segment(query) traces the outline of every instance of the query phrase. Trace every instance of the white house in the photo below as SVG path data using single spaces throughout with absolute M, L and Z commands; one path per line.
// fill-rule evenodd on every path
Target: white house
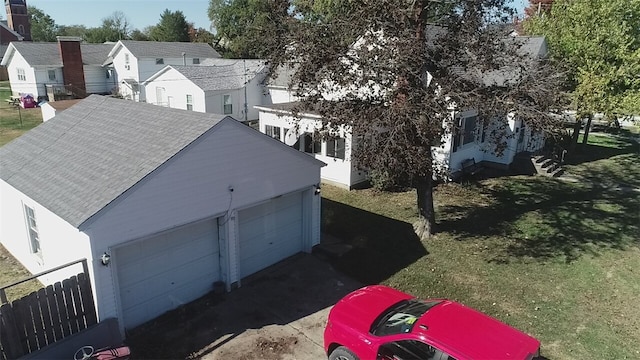
M 175 108 L 228 115 L 242 121 L 258 120 L 258 110 L 253 106 L 263 104 L 265 100 L 265 93 L 263 83 L 266 72 L 265 62 L 261 60 L 223 59 L 209 59 L 198 65 L 171 65 L 167 66 L 152 76 L 143 83 L 148 103 Z
M 144 87 L 140 85 L 153 75 L 168 65 L 197 65 L 207 59 L 221 58 L 219 54 L 209 45 L 205 43 L 172 42 L 139 41 L 127 40 L 120 40 L 112 48 L 107 57 L 103 59 L 104 65 L 114 70 L 118 83 L 118 91 L 123 97 L 137 101 L 145 101 Z
M 268 137 L 229 117 L 175 109 L 93 95 L 0 148 L 0 241 L 33 274 L 78 259 L 87 258 L 99 320 L 117 317 L 123 330 L 137 326 L 212 290 L 214 282 L 223 281 L 228 291 L 245 277 L 298 252 L 311 250 L 320 241 L 320 204 L 319 187 L 321 162 Z M 43 280 L 48 283 L 59 279 L 54 277 Z
M 13 95 L 30 94 L 37 98 L 47 97 L 46 85 L 61 87 L 70 84 L 84 94 L 108 94 L 115 85 L 114 80 L 111 75 L 102 65 L 113 45 L 103 44 L 81 44 L 78 38 L 61 38 L 58 43 L 11 42 L 2 58 L 0 65 L 6 66 Z
M 349 131 L 343 131 L 339 138 L 328 142 L 314 141 L 312 137 L 313 131 L 321 126 L 320 117 L 314 114 L 298 114 L 294 117 L 291 110 L 296 107 L 297 98 L 289 89 L 293 69 L 289 67 L 282 67 L 280 76 L 268 82 L 268 95 L 275 105 L 264 105 L 255 107 L 259 110 L 259 130 L 294 147 L 328 164 L 322 170 L 322 181 L 349 189 L 368 180 L 366 171 L 356 167 L 351 156 L 353 150 L 357 145 Z M 541 132 L 536 133 L 519 119 L 513 116 L 508 117 L 506 127 L 502 127 L 503 121 L 491 122 L 486 126 L 474 109 L 458 109 L 452 112 L 452 116 L 459 125 L 459 130 L 444 135 L 439 145 L 432 148 L 436 167 L 448 172 L 454 176 L 461 171 L 463 161 L 473 158 L 476 163 L 483 163 L 490 166 L 506 168 L 513 162 L 516 154 L 524 151 L 533 152 L 544 147 L 544 136 Z M 542 37 L 520 37 L 508 39 L 519 43 L 519 53 L 535 59 L 546 56 L 547 50 L 546 40 Z M 481 74 L 484 82 L 506 82 L 514 75 L 507 69 L 490 73 Z M 506 145 L 505 150 L 497 155 L 487 135 L 498 127 Z M 334 94 L 322 94 L 329 101 L 334 100 L 339 91 Z
M 366 171 L 357 168 L 352 160 L 353 143 L 351 131 L 344 131 L 329 140 L 314 139 L 314 132 L 319 129 L 321 125 L 319 116 L 314 114 L 302 114 L 295 118 L 291 113 L 292 108 L 298 104 L 294 102 L 269 105 L 263 105 L 255 107 L 259 110 L 259 131 L 278 140 L 327 164 L 321 171 L 322 182 L 349 189 L 368 180 Z

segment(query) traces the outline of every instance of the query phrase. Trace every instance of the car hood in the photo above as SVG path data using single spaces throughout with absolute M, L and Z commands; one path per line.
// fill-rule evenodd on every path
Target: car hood
M 470 358 L 477 359 L 526 359 L 530 354 L 535 354 L 541 344 L 538 340 L 500 321 L 473 309 L 452 301 L 446 301 L 431 309 L 419 321 L 419 326 L 415 328 L 433 340 Z
M 375 285 L 364 287 L 349 294 L 336 303 L 332 309 L 329 316 L 329 322 L 354 329 L 361 333 L 369 333 L 370 328 L 375 319 L 384 311 L 393 305 L 403 300 L 414 298 L 409 295 L 394 289 L 382 286 Z

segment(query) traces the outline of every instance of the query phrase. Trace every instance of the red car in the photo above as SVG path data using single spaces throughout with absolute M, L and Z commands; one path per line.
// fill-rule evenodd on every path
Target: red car
M 427 360 L 500 359 L 533 359 L 539 356 L 540 341 L 487 315 L 458 303 L 447 300 L 420 300 L 408 294 L 385 286 L 376 285 L 362 288 L 347 295 L 336 304 L 330 312 L 324 334 L 324 348 L 330 360 L 392 360 L 423 359 Z

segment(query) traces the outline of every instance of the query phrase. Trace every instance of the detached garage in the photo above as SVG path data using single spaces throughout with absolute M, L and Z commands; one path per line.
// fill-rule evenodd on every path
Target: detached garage
M 229 291 L 233 285 L 240 286 L 243 278 L 301 251 L 309 252 L 320 241 L 320 169 L 324 164 L 228 117 L 173 109 L 92 95 L 0 149 L 0 190 L 2 195 L 0 237 L 3 245 L 34 274 L 83 257 L 88 259 L 99 319 L 117 317 L 123 330 L 137 326 L 211 291 L 215 282 L 223 282 Z M 61 279 L 53 277 L 47 280 L 53 282 Z

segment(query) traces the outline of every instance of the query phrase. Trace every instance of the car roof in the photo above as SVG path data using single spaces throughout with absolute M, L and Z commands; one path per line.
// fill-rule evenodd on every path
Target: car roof
M 419 320 L 413 330 L 414 335 L 421 335 L 430 340 L 438 347 L 469 358 L 524 359 L 529 355 L 535 353 L 541 344 L 538 340 L 494 318 L 454 301 L 444 300 L 424 314 Z

